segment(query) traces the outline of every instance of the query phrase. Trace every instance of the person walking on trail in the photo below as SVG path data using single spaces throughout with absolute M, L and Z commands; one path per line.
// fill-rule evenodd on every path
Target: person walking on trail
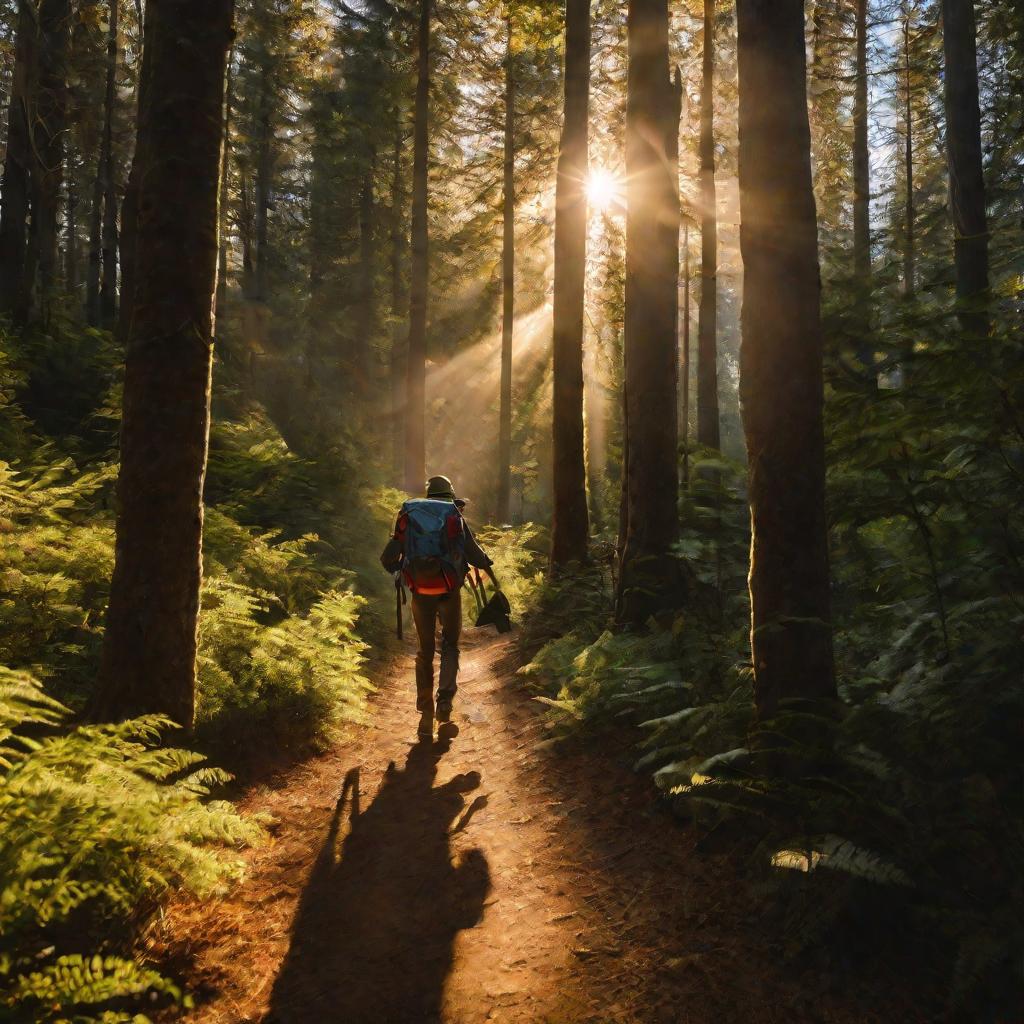
M 456 497 L 452 482 L 445 476 L 435 476 L 428 481 L 425 498 L 407 501 L 400 510 L 393 535 L 380 557 L 384 568 L 395 575 L 398 586 L 407 585 L 412 593 L 412 612 L 419 644 L 416 660 L 417 709 L 420 713 L 418 736 L 432 739 L 434 721 L 445 723 L 450 721 L 453 700 L 456 694 L 462 620 L 461 589 L 470 566 L 487 573 L 497 593 L 501 589 L 492 567 L 494 563 L 479 546 L 462 514 L 465 501 Z M 442 641 L 436 707 L 433 693 L 437 622 L 440 622 Z

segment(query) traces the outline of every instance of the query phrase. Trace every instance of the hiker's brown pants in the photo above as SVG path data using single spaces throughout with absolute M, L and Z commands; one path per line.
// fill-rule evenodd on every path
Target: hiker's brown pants
M 462 623 L 461 590 L 444 595 L 412 595 L 412 613 L 418 636 L 419 646 L 416 661 L 417 708 L 420 712 L 433 711 L 433 666 L 436 647 L 436 626 L 440 620 L 442 638 L 438 689 L 437 694 L 438 701 L 451 702 L 457 690 L 457 677 L 459 665 L 459 645 Z

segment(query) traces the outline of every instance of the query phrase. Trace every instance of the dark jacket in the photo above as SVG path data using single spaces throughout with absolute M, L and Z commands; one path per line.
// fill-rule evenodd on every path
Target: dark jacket
M 494 561 L 481 549 L 468 524 L 463 517 L 465 560 L 467 564 L 455 566 L 458 574 L 456 582 L 457 587 L 461 587 L 470 566 L 481 569 L 488 569 Z M 381 555 L 381 563 L 388 572 L 396 572 L 402 568 L 405 547 L 402 517 L 399 516 L 392 536 Z

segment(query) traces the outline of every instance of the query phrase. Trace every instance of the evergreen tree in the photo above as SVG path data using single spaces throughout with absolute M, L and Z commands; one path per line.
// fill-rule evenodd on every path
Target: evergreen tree
M 627 221 L 624 353 L 625 453 L 623 549 L 617 596 L 617 616 L 620 622 L 641 624 L 654 612 L 679 602 L 680 576 L 672 548 L 678 536 L 677 393 L 678 367 L 677 331 L 679 246 L 678 139 L 681 97 L 681 79 L 669 77 L 668 14 L 666 0 L 631 0 L 628 15 L 629 76 L 626 134 Z
M 816 220 L 811 178 L 803 8 L 798 0 L 738 0 L 741 240 L 745 278 L 741 364 L 742 407 L 749 454 L 749 486 L 752 532 L 750 587 L 755 700 L 761 716 L 772 716 L 786 698 L 834 697 L 829 570 L 825 507 L 822 358 Z
M 414 147 L 412 194 L 409 329 L 406 357 L 407 382 L 405 410 L 405 488 L 411 494 L 419 494 L 426 484 L 426 442 L 425 433 L 426 399 L 427 313 L 429 274 L 428 172 L 430 135 L 428 119 L 431 81 L 431 34 L 432 0 L 420 0 L 417 58 L 418 63 L 413 125 Z
M 19 0 L 15 55 L 9 103 L 7 145 L 2 184 L 0 188 L 0 309 L 19 322 L 26 322 L 29 313 L 31 298 L 28 235 L 31 204 L 33 144 L 32 133 L 35 119 L 38 39 L 36 13 L 33 0 Z
M 715 33 L 715 0 L 704 0 L 704 20 L 700 128 L 701 275 L 698 352 L 697 442 L 707 447 L 718 450 L 720 443 L 718 396 L 717 307 L 718 298 L 717 283 L 718 246 L 717 241 L 717 193 L 715 179 L 714 101 Z
M 972 0 L 942 0 L 944 63 L 944 90 L 950 209 L 955 234 L 954 257 L 959 315 L 965 332 L 976 339 L 987 337 L 989 322 L 987 306 L 989 284 L 988 231 L 982 157 L 974 5 Z
M 502 206 L 502 328 L 499 406 L 498 482 L 496 508 L 497 522 L 508 522 L 511 510 L 512 376 L 514 316 L 515 312 L 515 240 L 516 194 L 515 172 L 516 154 L 516 70 L 514 58 L 514 39 L 513 16 L 511 6 L 505 15 L 507 38 L 505 63 Z
M 855 20 L 856 50 L 854 73 L 853 137 L 853 250 L 855 301 L 857 312 L 858 358 L 862 367 L 869 369 L 875 364 L 871 341 L 871 262 L 870 211 L 871 198 L 870 161 L 868 131 L 868 0 L 856 0 Z
M 122 317 L 128 323 L 118 500 L 117 542 L 100 681 L 92 712 L 97 718 L 117 719 L 145 712 L 161 712 L 190 728 L 195 714 L 196 655 L 202 562 L 203 492 L 208 443 L 213 342 L 213 304 L 218 260 L 218 210 L 226 62 L 232 30 L 233 0 L 150 0 L 137 147 L 133 167 L 138 185 L 134 217 L 134 285 Z
M 589 88 L 590 70 L 590 0 L 566 0 L 564 115 L 556 178 L 554 259 L 553 418 L 554 468 L 551 563 L 555 569 L 588 559 L 589 523 L 585 474 L 583 401 L 583 329 L 587 223 L 586 182 L 588 170 Z

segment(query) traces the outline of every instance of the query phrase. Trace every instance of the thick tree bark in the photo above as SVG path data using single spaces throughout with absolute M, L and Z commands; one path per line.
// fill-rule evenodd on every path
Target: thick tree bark
M 874 362 L 873 347 L 870 339 L 872 318 L 871 311 L 870 192 L 870 169 L 868 127 L 867 15 L 867 0 L 856 0 L 855 20 L 856 30 L 855 80 L 853 114 L 853 250 L 857 333 L 857 357 L 862 367 L 871 368 Z
M 104 327 L 112 327 L 116 321 L 117 309 L 118 239 L 118 194 L 113 147 L 113 119 L 115 114 L 120 0 L 110 0 L 104 111 L 104 122 L 101 155 L 103 202 L 102 251 L 102 277 L 99 296 L 100 320 Z
M 773 715 L 782 699 L 834 697 L 827 532 L 825 515 L 822 351 L 816 213 L 812 189 L 805 67 L 803 0 L 738 0 L 739 173 L 744 291 L 741 355 L 741 400 L 749 457 L 752 542 L 750 581 L 755 702 L 761 717 Z
M 187 728 L 194 718 L 197 635 L 201 577 L 202 497 L 207 455 L 213 340 L 213 308 L 218 256 L 218 201 L 226 58 L 232 32 L 233 0 L 149 0 L 138 140 L 134 162 L 138 187 L 134 282 L 127 340 L 115 562 L 99 686 L 93 716 L 112 720 L 144 712 L 162 712 Z
M 510 518 L 511 486 L 512 386 L 515 269 L 515 212 L 516 208 L 515 185 L 515 83 L 512 48 L 512 24 L 510 16 L 507 20 L 508 41 L 505 64 L 505 98 L 503 173 L 502 319 L 501 360 L 499 395 L 498 485 L 495 514 L 497 523 L 507 523 Z
M 421 0 L 418 35 L 418 68 L 414 115 L 414 140 L 411 237 L 410 291 L 405 414 L 405 485 L 409 493 L 418 494 L 424 489 L 426 476 L 425 427 L 426 341 L 429 270 L 428 197 L 430 57 L 432 0 Z
M 903 16 L 903 41 L 905 68 L 905 86 L 906 90 L 904 114 L 905 122 L 904 155 L 905 189 L 905 235 L 904 266 L 904 295 L 912 299 L 916 293 L 916 237 L 914 183 L 914 161 L 911 54 L 910 43 L 910 10 L 904 3 Z
M 131 326 L 131 319 L 135 303 L 136 232 L 137 228 L 140 185 L 139 174 L 140 163 L 133 158 L 126 185 L 121 211 L 120 261 L 121 295 L 120 309 L 116 327 L 116 337 L 122 348 L 126 347 Z M 150 80 L 153 64 L 145 60 L 145 52 L 149 45 L 152 28 L 150 13 L 153 9 L 153 3 L 147 3 L 143 23 L 143 50 L 137 91 L 136 150 L 144 112 L 149 101 Z
M 617 598 L 617 617 L 620 622 L 640 624 L 656 611 L 677 605 L 681 599 L 681 572 L 671 549 L 678 537 L 678 343 L 679 207 L 677 153 L 682 82 L 669 78 L 668 0 L 630 0 L 627 17 L 628 59 L 626 134 L 627 211 L 624 351 L 626 428 L 627 525 Z
M 715 450 L 720 448 L 720 424 L 718 398 L 717 341 L 717 199 L 715 177 L 714 124 L 715 0 L 704 0 L 703 78 L 702 83 L 700 132 L 701 232 L 701 285 L 699 309 L 698 352 L 697 437 L 699 444 Z
M 404 423 L 403 412 L 405 396 L 407 335 L 404 322 L 408 309 L 404 275 L 407 246 L 405 206 L 405 193 L 402 156 L 405 138 L 401 116 L 396 110 L 392 152 L 392 168 L 390 234 L 391 307 L 392 331 L 390 365 L 392 434 L 394 478 L 396 482 L 401 482 L 404 466 Z
M 556 175 L 553 304 L 553 510 L 551 564 L 556 569 L 588 559 L 589 528 L 584 447 L 583 336 L 587 221 L 586 182 L 588 171 L 588 133 L 591 30 L 590 25 L 590 0 L 565 0 L 564 113 Z
M 39 11 L 39 69 L 37 113 L 34 137 L 33 198 L 32 227 L 38 249 L 39 311 L 44 320 L 48 320 L 59 277 L 59 215 L 64 173 L 64 139 L 67 117 L 67 67 L 71 30 L 71 0 L 41 0 Z
M 31 0 L 20 0 L 16 47 L 9 110 L 7 148 L 0 199 L 0 311 L 11 315 L 17 323 L 27 320 L 30 303 L 28 260 L 28 240 L 33 152 L 32 131 L 35 115 L 35 97 L 38 37 L 38 25 L 35 8 Z
M 988 296 L 989 285 L 986 201 L 982 162 L 974 6 L 972 0 L 942 0 L 944 56 L 945 60 L 944 89 L 950 206 L 955 235 L 956 293 L 961 324 L 968 335 L 976 339 L 987 337 L 989 331 Z

